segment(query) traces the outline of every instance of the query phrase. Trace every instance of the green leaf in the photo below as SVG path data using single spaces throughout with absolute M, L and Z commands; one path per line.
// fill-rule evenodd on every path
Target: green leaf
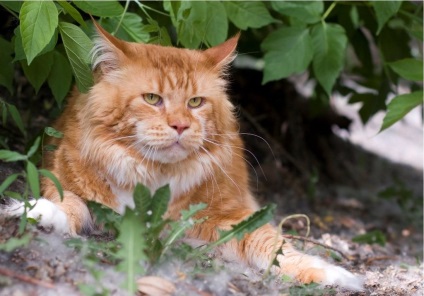
M 28 160 L 26 168 L 27 176 L 27 180 L 31 189 L 32 193 L 34 198 L 37 199 L 40 197 L 40 190 L 39 175 L 37 169 L 33 163 L 29 161 Z
M 23 3 L 23 1 L 11 1 L 8 0 L 4 1 L 0 1 L 0 5 L 4 6 L 6 8 L 19 13 L 20 10 Z
M 94 16 L 107 17 L 119 16 L 124 13 L 124 9 L 119 2 L 114 0 L 106 1 L 92 1 L 78 0 L 73 2 L 76 6 L 85 12 Z
M 0 46 L 1 50 L 0 59 L 0 85 L 2 85 L 6 87 L 10 93 L 13 93 L 13 79 L 14 69 L 13 62 L 12 64 L 13 59 L 12 55 L 14 51 L 13 50 L 12 44 L 1 37 L 0 38 Z
M 0 150 L 0 160 L 7 162 L 12 162 L 22 160 L 26 160 L 27 158 L 27 156 L 14 151 L 6 150 Z
M 262 49 L 265 53 L 264 59 L 265 61 L 265 65 L 263 83 L 287 77 L 291 75 L 301 73 L 306 70 L 312 59 L 313 54 L 311 40 L 308 29 L 300 27 L 284 27 L 273 32 L 265 38 L 261 46 Z
M 90 61 L 90 52 L 93 46 L 92 42 L 84 32 L 78 27 L 72 24 L 65 22 L 60 22 L 59 27 L 65 49 L 72 68 L 76 79 L 76 83 L 78 88 L 81 92 L 87 92 L 93 83 L 93 79 L 89 65 Z
M 194 226 L 197 223 L 203 222 L 206 218 L 195 220 L 191 218 L 198 212 L 206 208 L 208 204 L 202 203 L 198 203 L 200 204 L 190 205 L 188 210 L 181 210 L 181 217 L 179 221 L 175 221 L 170 223 L 171 231 L 167 237 L 164 246 L 165 246 L 163 252 L 165 252 L 168 247 L 175 241 L 183 236 L 187 230 Z
M 136 276 L 142 274 L 144 271 L 141 262 L 147 260 L 144 250 L 146 246 L 142 229 L 140 227 L 139 219 L 134 211 L 130 210 L 127 208 L 123 217 L 120 227 L 121 230 L 117 240 L 121 245 L 121 247 L 117 253 L 117 257 L 122 260 L 118 266 L 118 270 L 125 272 L 126 279 L 123 287 L 132 295 L 134 295 L 136 291 Z
M 150 219 L 149 219 L 152 224 L 152 225 L 156 225 L 162 221 L 162 217 L 165 213 L 168 207 L 169 200 L 171 195 L 170 190 L 168 185 L 167 185 L 163 187 L 162 187 L 157 190 L 152 198 L 151 209 L 151 214 Z
M 52 127 L 46 127 L 44 130 L 45 134 L 47 134 L 49 136 L 56 138 L 63 138 L 63 133 L 59 131 Z
M 84 20 L 78 10 L 76 9 L 69 3 L 65 0 L 56 0 L 56 1 L 66 12 L 67 13 L 82 26 L 86 26 Z
M 53 1 L 47 0 L 43 1 L 25 1 L 21 8 L 19 17 L 20 19 L 20 32 L 21 32 L 23 48 L 29 64 L 31 64 L 33 60 L 49 43 L 53 37 L 58 24 L 58 11 Z
M 375 230 L 364 234 L 356 236 L 357 237 L 352 238 L 352 241 L 355 242 L 363 244 L 374 244 L 374 243 L 384 246 L 386 242 L 386 238 L 384 234 L 379 230 Z
M 24 136 L 25 138 L 27 134 L 21 117 L 19 112 L 15 106 L 11 104 L 6 104 L 7 106 L 8 111 L 16 125 Z
M 19 177 L 19 174 L 16 173 L 11 175 L 10 175 L 1 183 L 0 188 L 0 195 L 4 193 L 3 192 Z
M 404 79 L 415 81 L 423 81 L 423 61 L 417 59 L 408 58 L 400 60 L 394 62 L 388 63 L 391 69 Z
M 270 14 L 266 7 L 264 3 L 260 1 L 223 1 L 222 3 L 226 9 L 227 15 L 231 22 L 237 27 L 245 31 L 248 28 L 260 28 L 276 21 Z
M 68 59 L 63 56 L 59 51 L 55 50 L 53 53 L 53 66 L 48 77 L 47 81 L 50 88 L 53 94 L 58 105 L 60 106 L 66 96 L 69 92 L 72 85 L 72 70 L 70 65 Z
M 205 32 L 204 36 L 209 46 L 214 46 L 224 42 L 227 38 L 228 30 L 228 22 L 225 9 L 223 3 L 216 1 L 206 1 L 202 2 L 207 6 L 207 11 L 208 11 L 206 20 L 204 22 L 205 26 L 204 28 Z
M 386 22 L 395 14 L 396 14 L 400 7 L 402 3 L 402 1 L 372 1 L 372 3 L 376 16 L 378 25 L 377 34 L 379 34 Z
M 51 172 L 45 169 L 41 169 L 40 168 L 39 173 L 45 177 L 46 177 L 52 181 L 57 189 L 61 199 L 62 202 L 63 198 L 63 189 L 59 181 L 55 175 Z
M 250 233 L 267 223 L 273 218 L 273 213 L 276 207 L 275 203 L 264 207 L 257 211 L 247 218 L 236 225 L 233 225 L 232 229 L 227 231 L 219 231 L 220 237 L 218 241 L 212 244 L 215 245 L 224 243 L 234 238 L 241 240 L 245 234 Z
M 204 41 L 206 32 L 205 29 L 205 20 L 207 17 L 207 13 L 206 6 L 203 2 L 189 1 L 182 1 L 174 25 L 177 29 L 178 37 L 179 42 L 185 47 L 193 49 L 198 48 L 202 41 Z
M 346 53 L 347 39 L 344 29 L 340 25 L 324 23 L 319 23 L 313 27 L 311 34 L 314 54 L 313 59 L 313 69 L 317 80 L 329 96 L 337 78 L 343 68 Z
M 116 31 L 115 36 L 120 39 L 132 42 L 140 42 L 147 43 L 150 38 L 150 34 L 146 29 L 142 22 L 142 18 L 138 15 L 134 13 L 127 12 L 121 22 L 121 16 L 114 17 L 103 19 L 101 22 L 102 27 L 109 32 L 113 32 L 117 29 L 118 25 L 120 25 L 119 29 Z
M 30 158 L 38 149 L 40 145 L 41 139 L 40 137 L 37 137 L 30 148 L 27 153 L 27 157 Z
M 293 17 L 298 19 L 305 23 L 312 24 L 318 22 L 321 18 L 321 14 L 323 13 L 324 5 L 322 1 L 271 1 L 272 8 L 278 12 L 284 15 Z
M 135 206 L 134 210 L 140 215 L 142 223 L 143 222 L 145 222 L 149 220 L 147 216 L 147 212 L 150 210 L 152 201 L 150 190 L 146 187 L 141 184 L 137 184 L 134 190 L 133 195 Z
M 32 234 L 28 233 L 27 233 L 19 237 L 12 237 L 10 238 L 5 242 L 1 244 L 0 245 L 0 250 L 7 252 L 11 252 L 16 249 L 22 247 L 27 246 L 31 240 L 32 238 Z
M 387 113 L 384 118 L 382 126 L 380 132 L 386 129 L 401 119 L 414 108 L 418 106 L 423 103 L 423 91 L 418 91 L 407 94 L 399 95 L 392 99 L 387 106 Z
M 26 77 L 34 88 L 37 93 L 42 85 L 47 79 L 50 73 L 51 69 L 53 65 L 53 56 L 51 51 L 47 53 L 36 57 L 30 65 L 28 65 L 26 60 L 21 60 L 21 65 Z

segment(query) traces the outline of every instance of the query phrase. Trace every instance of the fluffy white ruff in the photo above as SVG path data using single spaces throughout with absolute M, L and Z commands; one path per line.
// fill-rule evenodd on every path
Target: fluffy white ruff
M 39 225 L 46 228 L 53 227 L 56 232 L 63 233 L 69 233 L 69 226 L 66 214 L 55 205 L 55 204 L 48 200 L 43 198 L 37 200 L 33 200 L 29 201 L 29 204 L 34 207 L 27 212 L 27 217 L 37 220 Z M 13 201 L 11 204 L 0 208 L 0 215 L 4 216 L 13 217 L 18 217 L 23 215 L 25 210 L 25 206 L 23 202 Z

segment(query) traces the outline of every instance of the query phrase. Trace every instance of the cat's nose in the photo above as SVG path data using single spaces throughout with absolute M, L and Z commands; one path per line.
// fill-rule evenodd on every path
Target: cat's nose
M 184 131 L 190 127 L 190 124 L 189 123 L 179 122 L 177 123 L 175 123 L 171 125 L 170 126 L 177 131 L 177 132 L 180 136 Z

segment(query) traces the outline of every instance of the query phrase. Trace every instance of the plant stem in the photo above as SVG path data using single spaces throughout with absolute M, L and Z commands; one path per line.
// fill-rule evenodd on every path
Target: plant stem
M 126 2 L 123 13 L 122 13 L 121 17 L 117 26 L 112 34 L 113 35 L 115 35 L 119 29 L 122 23 L 124 17 L 127 11 L 129 6 L 130 0 L 126 0 Z
M 324 21 L 328 16 L 334 8 L 336 6 L 337 2 L 338 1 L 334 1 L 325 12 L 322 17 L 321 20 L 322 21 Z

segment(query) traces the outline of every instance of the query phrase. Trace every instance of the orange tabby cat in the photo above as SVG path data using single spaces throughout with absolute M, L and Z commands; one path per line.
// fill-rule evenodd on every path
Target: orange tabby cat
M 238 132 L 238 126 L 233 107 L 226 93 L 225 70 L 234 58 L 238 35 L 220 45 L 201 51 L 125 42 L 117 39 L 98 26 L 99 37 L 95 42 L 94 63 L 96 83 L 87 94 L 74 91 L 64 112 L 57 122 L 56 128 L 64 133 L 64 137 L 56 142 L 57 150 L 46 153 L 45 166 L 58 177 L 64 189 L 64 198 L 62 202 L 54 185 L 49 181 L 43 180 L 42 189 L 45 199 L 41 199 L 29 216 L 37 217 L 41 215 L 41 223 L 52 223 L 60 230 L 76 235 L 91 228 L 93 223 L 85 201 L 92 200 L 123 213 L 125 206 L 133 206 L 132 193 L 136 183 L 142 183 L 153 191 L 169 183 L 172 196 L 167 214 L 170 218 L 177 219 L 181 210 L 188 208 L 189 204 L 206 203 L 208 207 L 196 216 L 209 218 L 188 232 L 187 237 L 209 242 L 218 239 L 218 229 L 228 229 L 259 209 L 249 188 L 248 171 L 243 155 L 243 144 Z M 279 268 L 273 267 L 275 273 L 290 275 L 304 283 L 314 282 L 339 285 L 351 289 L 361 289 L 361 281 L 345 269 L 329 264 L 318 258 L 300 253 L 286 242 L 283 247 L 283 255 L 278 255 Z M 262 269 L 266 268 L 272 257 L 276 229 L 268 224 L 247 235 L 240 241 L 233 240 L 221 247 L 223 255 L 227 258 L 239 260 Z M 280 236 L 279 245 L 283 242 Z

